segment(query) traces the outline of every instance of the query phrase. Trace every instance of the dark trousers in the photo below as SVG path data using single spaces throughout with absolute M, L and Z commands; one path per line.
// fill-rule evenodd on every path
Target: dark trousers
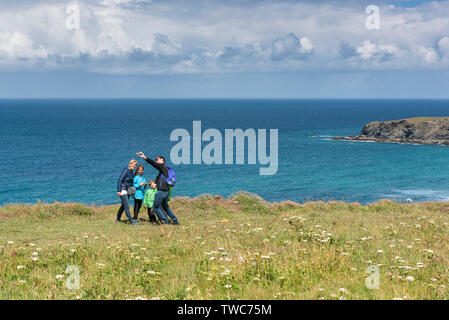
M 156 215 L 153 209 L 151 208 L 149 208 L 147 209 L 149 220 L 152 223 L 156 223 L 157 221 Z
M 134 199 L 134 215 L 133 219 L 137 220 L 138 218 L 138 214 L 141 208 L 143 201 L 142 199 Z
M 154 199 L 153 208 L 158 217 L 160 221 L 164 223 L 168 223 L 168 216 L 172 220 L 174 224 L 178 224 L 178 220 L 177 218 L 169 207 L 168 205 L 168 201 L 169 191 L 162 190 L 158 190 L 156 194 Z
M 122 203 L 118 211 L 117 216 L 117 221 L 119 221 L 124 210 L 127 217 L 131 222 L 132 220 L 129 204 L 129 197 L 128 195 L 124 195 L 120 197 Z

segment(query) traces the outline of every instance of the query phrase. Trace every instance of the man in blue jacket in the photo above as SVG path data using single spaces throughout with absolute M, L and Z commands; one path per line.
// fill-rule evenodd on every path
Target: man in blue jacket
M 159 173 L 155 181 L 157 185 L 157 192 L 155 196 L 153 205 L 153 209 L 156 213 L 159 219 L 162 223 L 167 224 L 168 222 L 167 214 L 170 218 L 174 224 L 178 225 L 179 223 L 178 219 L 169 207 L 168 203 L 169 193 L 169 186 L 166 180 L 168 176 L 168 169 L 165 163 L 165 158 L 161 156 L 157 156 L 155 161 L 146 157 L 144 153 L 138 151 L 137 155 L 142 158 L 155 168 Z

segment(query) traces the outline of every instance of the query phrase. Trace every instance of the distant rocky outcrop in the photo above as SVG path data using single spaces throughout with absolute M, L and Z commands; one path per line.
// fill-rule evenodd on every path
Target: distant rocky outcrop
M 377 121 L 366 124 L 361 131 L 359 136 L 338 137 L 332 138 L 336 140 L 366 141 L 402 143 L 435 144 L 449 145 L 449 117 L 417 117 L 419 118 L 414 118 L 381 122 Z

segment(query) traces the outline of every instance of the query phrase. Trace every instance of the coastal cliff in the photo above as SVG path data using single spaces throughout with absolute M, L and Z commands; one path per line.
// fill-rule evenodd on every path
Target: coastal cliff
M 361 131 L 359 136 L 338 137 L 332 138 L 335 140 L 363 141 L 372 141 L 388 143 L 388 142 L 399 143 L 433 144 L 449 145 L 449 117 L 419 117 L 407 119 L 397 120 L 381 122 L 377 121 L 366 124 Z
M 142 211 L 140 226 L 113 222 L 120 204 L 98 207 L 64 203 L 0 206 L 1 299 L 38 299 L 117 300 L 121 299 L 152 300 L 219 300 L 322 299 L 367 299 L 386 300 L 406 296 L 408 300 L 448 299 L 449 226 L 449 202 L 403 203 L 385 200 L 365 205 L 332 201 L 300 203 L 289 201 L 271 203 L 251 194 L 241 193 L 228 198 L 205 195 L 197 198 L 175 197 L 169 202 L 180 221 L 180 225 L 153 225 Z M 384 264 L 379 290 L 367 290 L 367 259 Z M 409 257 L 409 262 L 398 261 L 398 257 Z M 438 290 L 428 285 L 434 283 Z

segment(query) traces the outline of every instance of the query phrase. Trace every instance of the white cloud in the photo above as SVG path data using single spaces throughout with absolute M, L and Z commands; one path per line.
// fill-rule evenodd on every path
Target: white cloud
M 313 46 L 308 38 L 304 37 L 300 39 L 293 33 L 290 33 L 285 36 L 274 40 L 271 45 L 271 55 L 273 60 L 296 59 L 303 59 L 305 56 L 313 51 Z
M 0 55 L 7 59 L 13 58 L 17 59 L 42 58 L 46 57 L 48 53 L 46 49 L 41 46 L 43 45 L 35 46 L 32 40 L 26 35 L 22 33 L 18 32 L 4 32 L 0 34 Z
M 399 53 L 400 49 L 394 45 L 377 45 L 371 42 L 365 40 L 362 45 L 358 46 L 356 49 L 356 51 L 360 56 L 363 60 L 367 60 L 375 58 L 381 60 L 387 60 L 393 58 L 395 54 Z
M 14 71 L 18 69 L 33 69 L 37 61 L 41 59 L 45 59 L 49 56 L 49 51 L 41 45 L 35 44 L 27 35 L 20 32 L 0 32 L 0 71 Z
M 265 1 L 226 2 L 198 0 L 193 4 L 182 1 L 114 0 L 80 1 L 81 30 L 68 30 L 65 26 L 65 7 L 69 4 L 51 0 L 40 1 L 2 5 L 0 19 L 0 70 L 7 70 L 58 68 L 77 68 L 95 72 L 122 73 L 195 73 L 202 72 L 332 70 L 383 70 L 400 69 L 405 70 L 445 68 L 449 67 L 449 1 L 435 2 L 411 9 L 387 5 L 380 8 L 381 30 L 366 30 L 365 25 L 366 16 L 364 9 L 350 3 L 323 4 L 319 2 Z
M 435 63 L 439 60 L 439 56 L 435 50 L 434 48 L 429 48 L 422 46 L 418 46 L 414 48 L 414 52 L 420 57 L 425 61 L 423 62 L 430 64 Z
M 444 37 L 440 39 L 438 43 L 438 47 L 441 53 L 445 58 L 449 58 L 449 37 Z
M 154 36 L 154 40 L 151 47 L 153 52 L 156 54 L 163 55 L 176 55 L 181 53 L 182 46 L 178 43 L 177 42 L 170 39 L 165 35 L 160 33 L 156 33 Z

